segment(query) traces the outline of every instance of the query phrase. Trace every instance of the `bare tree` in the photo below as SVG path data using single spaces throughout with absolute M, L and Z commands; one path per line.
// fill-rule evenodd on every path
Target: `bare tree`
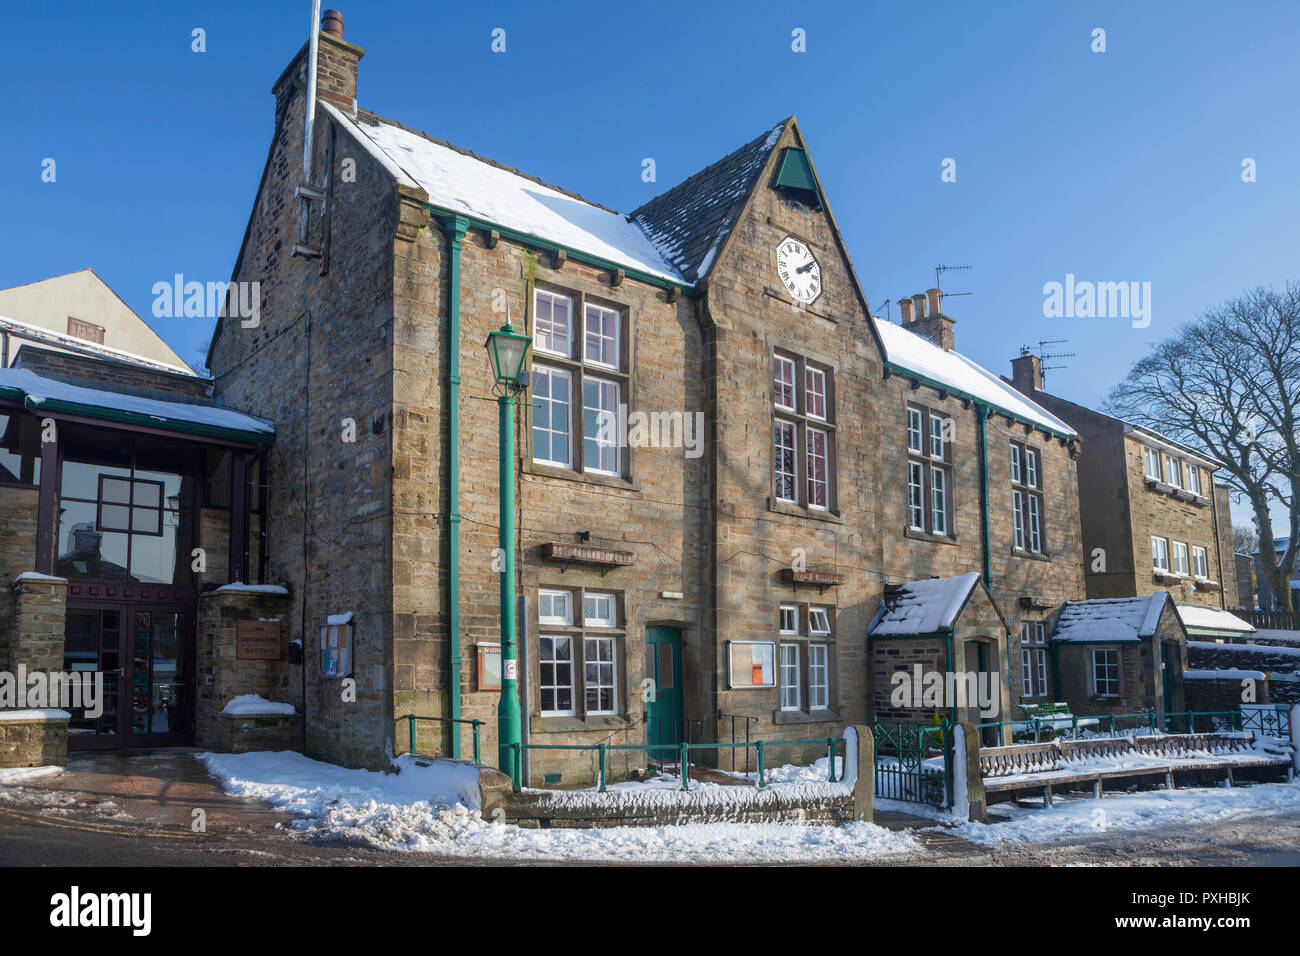
M 1227 485 L 1250 503 L 1257 535 L 1261 569 L 1277 608 L 1291 609 L 1290 570 L 1294 568 L 1300 527 L 1300 394 L 1300 283 L 1288 282 L 1283 291 L 1258 288 L 1210 309 L 1136 363 L 1108 398 L 1107 409 L 1130 422 L 1152 428 L 1195 448 L 1222 464 Z M 1289 532 L 1284 550 L 1277 549 L 1269 512 L 1275 502 L 1287 511 Z
M 1251 555 L 1259 545 L 1259 538 L 1253 528 L 1245 526 L 1233 526 L 1233 550 L 1235 554 Z

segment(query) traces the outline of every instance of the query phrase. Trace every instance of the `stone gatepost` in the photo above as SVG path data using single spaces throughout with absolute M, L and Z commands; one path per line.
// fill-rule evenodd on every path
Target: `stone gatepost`
M 11 585 L 13 617 L 8 636 L 6 669 L 12 674 L 57 673 L 64 671 L 64 659 L 67 583 L 64 579 L 29 571 L 18 575 Z M 68 713 L 47 700 L 46 707 L 0 710 L 0 767 L 66 766 Z
M 959 813 L 964 804 L 968 821 L 987 822 L 987 807 L 979 761 L 980 741 L 978 729 L 968 724 L 959 723 L 954 726 L 953 757 L 953 768 L 954 813 Z
M 9 643 L 8 663 L 10 671 L 16 671 L 19 665 L 25 666 L 27 672 L 59 672 L 63 671 L 67 592 L 67 579 L 24 571 L 11 584 L 13 596 L 14 621 Z
M 855 821 L 871 822 L 874 817 L 874 769 L 875 753 L 874 734 L 868 725 L 853 725 L 845 729 L 846 757 L 843 771 L 845 779 L 853 778 L 853 817 Z
M 200 594 L 196 641 L 196 693 L 195 744 L 224 751 L 303 749 L 303 718 L 299 700 L 290 699 L 287 635 L 290 631 L 292 601 L 287 589 L 278 586 L 230 585 Z M 290 715 L 266 714 L 228 715 L 222 711 L 237 696 L 253 694 L 272 702 L 292 704 L 297 712 Z

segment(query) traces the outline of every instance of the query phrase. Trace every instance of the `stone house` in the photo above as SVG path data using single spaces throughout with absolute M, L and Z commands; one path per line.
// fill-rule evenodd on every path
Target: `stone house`
M 307 753 L 368 767 L 408 744 L 403 715 L 483 720 L 482 750 L 492 753 L 499 693 L 496 416 L 482 341 L 508 318 L 532 337 L 526 402 L 517 425 L 518 588 L 523 608 L 518 670 L 528 743 L 566 746 L 727 739 L 736 718 L 764 740 L 821 738 L 868 716 L 873 692 L 866 633 L 888 583 L 977 571 L 1007 624 L 983 629 L 984 661 L 1021 686 L 1019 628 L 1080 591 L 1073 430 L 959 354 L 871 316 L 796 121 L 788 119 L 626 216 L 356 106 L 359 48 L 343 39 L 337 17 L 320 39 L 312 182 L 304 184 L 296 161 L 307 117 L 305 47 L 275 83 L 275 134 L 232 280 L 261 283 L 261 323 L 221 322 L 208 356 L 223 401 L 277 422 L 269 472 L 302 478 L 269 503 L 270 581 L 292 587 L 300 628 Z M 939 457 L 926 461 L 926 518 L 909 530 L 909 433 L 918 417 L 946 429 Z M 590 775 L 595 754 L 532 750 L 528 778 L 568 784 Z M 346 639 L 356 699 L 347 698 L 320 645 L 332 619 L 349 615 Z M 470 731 L 431 720 L 418 722 L 417 747 L 467 756 Z M 664 428 L 635 436 L 638 412 Z
M 1237 584 L 1228 489 L 1213 480 L 1219 464 L 1190 448 L 1152 431 L 1044 392 L 1040 357 L 1026 353 L 1012 361 L 1012 383 L 1024 394 L 1069 423 L 1082 437 L 1086 451 L 1079 461 L 1079 506 L 1082 531 L 1086 592 L 1089 598 L 1144 596 L 1167 589 L 1178 603 L 1226 609 L 1237 603 Z

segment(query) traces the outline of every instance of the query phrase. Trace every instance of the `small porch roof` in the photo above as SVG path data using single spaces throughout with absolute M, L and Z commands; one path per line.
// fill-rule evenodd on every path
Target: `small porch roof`
M 951 632 L 958 617 L 979 582 L 979 575 L 973 571 L 953 577 L 928 579 L 903 583 L 897 592 L 885 595 L 880 608 L 868 629 L 869 636 L 876 637 L 925 636 Z
M 273 442 L 275 431 L 274 422 L 240 412 L 205 403 L 191 403 L 143 397 L 129 392 L 74 385 L 39 375 L 27 368 L 0 369 L 0 399 L 18 401 L 31 410 L 72 415 L 108 422 L 122 423 L 199 436 L 265 445 Z
M 1169 592 L 1159 591 L 1149 596 L 1117 599 L 1101 599 L 1070 601 L 1063 606 L 1051 638 L 1054 643 L 1138 643 L 1156 633 L 1160 617 L 1170 600 Z
M 1190 605 L 1178 605 L 1177 609 L 1180 617 L 1189 636 L 1228 637 L 1241 637 L 1255 633 L 1256 629 L 1248 622 L 1222 609 Z

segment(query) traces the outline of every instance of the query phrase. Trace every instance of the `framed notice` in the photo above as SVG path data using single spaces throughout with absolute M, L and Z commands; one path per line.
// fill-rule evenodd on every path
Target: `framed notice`
M 352 671 L 353 627 L 351 623 L 333 625 L 327 624 L 320 627 L 320 674 L 326 677 L 347 677 Z
M 775 642 L 732 641 L 728 643 L 729 667 L 729 688 L 736 689 L 775 687 L 774 670 Z
M 282 623 L 278 620 L 257 620 L 245 619 L 236 621 L 236 660 L 283 660 L 285 651 L 283 639 Z

